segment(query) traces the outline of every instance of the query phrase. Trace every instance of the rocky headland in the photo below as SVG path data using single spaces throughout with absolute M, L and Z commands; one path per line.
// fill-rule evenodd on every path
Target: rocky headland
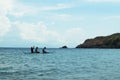
M 77 46 L 75 47 L 78 48 L 120 48 L 120 33 L 116 33 L 108 36 L 101 36 L 91 39 L 87 39 L 87 41 L 86 39 L 84 43 Z

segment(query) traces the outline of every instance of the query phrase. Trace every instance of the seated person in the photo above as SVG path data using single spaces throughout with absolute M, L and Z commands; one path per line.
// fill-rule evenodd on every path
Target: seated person
M 45 51 L 46 47 L 45 46 L 42 50 L 43 53 L 47 53 L 49 52 Z
M 40 53 L 38 50 L 38 46 L 37 48 L 36 46 L 35 53 Z

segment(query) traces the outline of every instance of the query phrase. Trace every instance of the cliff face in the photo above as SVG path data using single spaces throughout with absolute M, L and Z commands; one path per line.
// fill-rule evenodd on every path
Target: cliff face
M 113 34 L 109 36 L 105 36 L 97 37 L 93 39 L 87 39 L 84 43 L 77 46 L 76 48 L 120 48 L 120 33 L 117 33 Z

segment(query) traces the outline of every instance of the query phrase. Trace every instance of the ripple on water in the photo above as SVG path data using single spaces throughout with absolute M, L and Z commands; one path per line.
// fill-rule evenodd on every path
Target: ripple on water
M 36 54 L 25 54 L 21 52 L 22 50 L 27 52 L 29 50 L 27 49 L 21 49 L 21 51 L 16 51 L 16 49 L 12 49 L 12 50 L 9 49 L 4 51 L 1 53 L 0 51 L 0 80 L 120 80 L 120 61 L 119 63 L 120 57 L 120 50 L 112 50 L 108 51 L 107 49 L 105 50 L 97 49 L 90 50 L 92 49 L 72 49 L 72 52 L 71 49 L 52 49 L 56 51 L 52 54 Z M 110 55 L 109 53 L 110 51 Z M 6 54 L 3 54 L 4 53 Z
M 0 71 L 4 71 L 2 70 L 6 71 L 4 70 L 8 71 L 6 70 L 12 70 L 14 68 L 12 66 L 4 64 L 0 64 Z

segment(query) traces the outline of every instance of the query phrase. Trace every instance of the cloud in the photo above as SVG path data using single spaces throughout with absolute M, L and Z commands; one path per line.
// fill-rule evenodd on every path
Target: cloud
M 78 42 L 79 44 L 84 35 L 83 30 L 79 28 L 71 28 L 61 33 L 59 33 L 56 31 L 55 31 L 48 29 L 48 28 L 45 24 L 41 22 L 37 23 L 28 23 L 20 22 L 16 22 L 13 24 L 17 26 L 15 27 L 18 27 L 20 31 L 21 38 L 26 41 L 32 41 L 40 43 L 48 44 L 57 45 L 66 45 L 64 44 L 68 45 L 73 46 L 71 45 L 76 45 Z
M 9 30 L 11 26 L 11 23 L 8 17 L 7 18 L 7 13 L 11 10 L 13 6 L 12 7 L 13 1 L 14 0 L 8 0 L 10 1 L 6 0 L 1 0 L 3 1 L 0 0 L 0 37 L 3 37 Z
M 55 31 L 49 30 L 47 28 L 45 24 L 40 22 L 41 23 L 35 23 L 37 24 L 33 23 L 25 23 L 18 22 L 14 23 L 19 29 L 21 33 L 20 32 L 21 37 L 25 40 L 31 40 L 39 42 L 47 42 L 48 38 L 53 38 L 51 39 L 56 38 L 57 34 Z
M 55 22 L 52 22 L 52 24 L 56 24 L 54 23 L 58 21 L 61 22 L 70 22 L 77 21 L 81 21 L 85 19 L 85 16 L 81 16 L 70 14 L 66 14 L 62 13 L 64 14 L 56 14 L 48 15 L 43 18 L 48 19 L 49 19 Z
M 35 8 L 31 6 L 24 5 L 23 3 L 18 2 L 18 0 L 0 0 L 0 13 L 5 15 L 9 15 L 7 14 L 12 15 L 15 17 L 19 17 L 24 16 L 24 15 L 33 13 Z
M 11 26 L 11 24 L 9 20 L 6 16 L 0 16 L 0 37 L 4 36 L 9 30 Z
M 53 14 L 50 16 L 48 16 L 44 18 L 49 18 L 53 20 L 54 21 L 68 21 L 73 20 L 74 17 L 72 15 L 68 14 Z
M 27 15 L 31 15 L 32 16 L 37 15 L 43 12 L 49 11 L 53 11 L 67 9 L 72 7 L 75 5 L 68 3 L 58 3 L 51 5 L 47 5 L 46 7 L 46 4 L 42 5 L 43 6 L 39 5 L 33 5 L 35 6 L 26 3 L 26 4 L 18 0 L 8 0 L 10 1 L 6 0 L 0 0 L 0 8 L 2 13 L 11 15 L 15 17 L 22 17 Z
M 110 2 L 115 3 L 120 2 L 120 0 L 86 0 L 84 1 L 91 2 Z
M 116 20 L 114 19 L 120 20 L 120 16 L 118 15 L 114 15 L 116 16 L 108 16 L 103 18 L 106 20 L 114 20 L 112 19 Z
M 13 1 L 10 3 L 8 0 L 8 4 L 7 2 L 6 4 L 7 1 L 5 1 L 7 0 L 3 1 L 5 5 L 3 6 L 9 10 L 8 14 L 12 15 L 16 17 L 21 17 L 27 15 L 34 15 L 38 14 L 42 12 L 48 11 L 52 11 L 65 9 L 73 7 L 73 5 L 69 4 L 60 3 L 52 5 L 46 6 L 47 5 L 40 6 L 42 5 L 36 5 L 32 6 L 34 5 L 25 4 L 17 0 L 11 0 L 9 1 Z M 10 6 L 7 6 L 8 5 Z
M 48 29 L 48 28 L 45 23 L 41 22 L 35 23 L 30 23 L 15 21 L 17 22 L 11 22 L 9 17 L 7 15 L 13 16 L 13 18 L 16 17 L 22 17 L 26 15 L 33 15 L 41 13 L 39 12 L 49 11 L 60 10 L 70 8 L 72 7 L 72 5 L 66 4 L 59 4 L 48 6 L 37 6 L 25 5 L 22 3 L 20 3 L 16 0 L 0 0 L 0 16 L 1 14 L 0 19 L 0 37 L 2 37 L 6 35 L 9 30 L 14 28 L 14 27 L 18 28 L 20 36 L 23 40 L 24 41 L 33 41 L 39 43 L 51 44 L 56 45 L 62 45 L 66 44 L 69 45 L 67 44 L 73 45 L 81 41 L 77 39 L 79 38 L 77 37 L 81 37 L 82 38 L 83 31 L 79 28 L 70 28 L 65 31 L 63 31 L 60 33 L 54 30 L 52 30 Z M 66 21 L 70 19 L 73 19 L 73 17 L 72 15 L 64 14 L 54 15 L 54 19 L 56 21 L 55 19 L 60 19 L 58 20 L 64 21 L 62 20 Z M 53 17 L 49 17 L 52 18 L 53 18 Z
M 61 38 L 59 42 L 63 44 L 69 45 L 70 46 L 78 44 L 85 38 L 85 31 L 79 27 L 73 27 L 75 28 L 70 28 L 61 34 L 60 38 L 61 36 Z
M 71 8 L 72 6 L 73 5 L 65 4 L 58 4 L 51 6 L 46 6 L 40 7 L 39 6 L 40 10 L 45 11 L 58 10 L 62 9 Z
M 14 4 L 14 0 L 0 0 L 0 11 L 2 14 L 6 14 L 13 9 L 14 5 L 12 4 Z

